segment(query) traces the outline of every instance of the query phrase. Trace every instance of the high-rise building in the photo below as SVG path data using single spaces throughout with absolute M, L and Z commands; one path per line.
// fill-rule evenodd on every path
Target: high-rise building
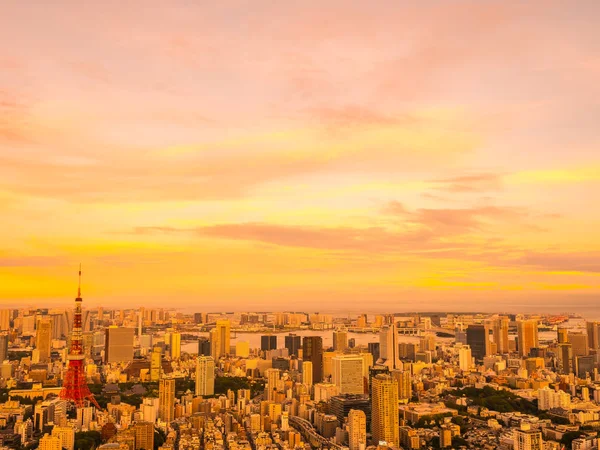
M 463 345 L 458 349 L 459 365 L 460 370 L 465 371 L 469 371 L 473 367 L 471 347 L 467 345 Z
M 171 359 L 179 359 L 181 356 L 181 336 L 180 332 L 172 332 L 170 335 L 170 353 Z
M 301 337 L 295 334 L 291 333 L 285 337 L 285 348 L 287 348 L 289 356 L 298 356 L 301 345 Z
M 502 316 L 494 320 L 492 326 L 494 343 L 496 344 L 497 352 L 501 354 L 509 353 L 509 340 L 508 335 L 510 319 L 507 317 Z
M 484 357 L 490 355 L 490 350 L 489 329 L 486 325 L 480 324 L 470 324 L 467 328 L 467 343 L 471 350 L 472 356 L 477 360 L 483 360 Z
M 559 343 L 558 346 L 558 357 L 560 368 L 561 373 L 567 375 L 573 372 L 573 359 L 572 344 L 568 343 Z
M 391 371 L 399 366 L 398 340 L 397 331 L 395 323 L 384 326 L 380 329 L 379 340 L 380 346 L 379 350 L 382 363 L 389 367 Z
M 198 355 L 201 356 L 211 356 L 211 345 L 210 340 L 204 337 L 200 337 L 198 341 Z
M 265 335 L 261 336 L 261 350 L 263 351 L 276 350 L 277 348 L 277 336 L 275 335 Z
M 0 333 L 0 363 L 4 361 L 8 358 L 8 349 L 9 337 L 7 333 Z
M 159 419 L 167 423 L 174 421 L 174 411 L 175 389 L 175 380 L 171 378 L 162 378 L 159 382 Z
M 303 360 L 312 362 L 313 368 L 313 383 L 320 383 L 323 379 L 323 347 L 322 338 L 319 336 L 308 336 L 303 338 Z
M 150 422 L 136 422 L 135 427 L 135 450 L 148 450 L 154 448 L 154 424 Z
M 195 394 L 205 396 L 214 395 L 215 371 L 215 363 L 213 358 L 209 356 L 199 356 L 196 362 Z
M 313 367 L 312 362 L 308 361 L 303 361 L 302 366 L 302 381 L 305 386 L 310 387 L 313 385 Z
M 573 357 L 583 356 L 587 356 L 589 354 L 588 343 L 588 336 L 584 334 L 580 333 L 568 332 L 568 342 L 572 345 L 572 349 Z
M 333 347 L 334 351 L 338 351 L 341 352 L 345 351 L 348 347 L 348 334 L 347 330 L 342 329 L 338 329 L 333 332 Z
M 11 311 L 8 309 L 4 309 L 0 310 L 0 331 L 9 331 L 10 329 L 10 321 Z
M 55 425 L 52 430 L 52 436 L 60 438 L 60 448 L 68 450 L 74 450 L 75 438 L 75 429 L 70 426 L 59 426 Z
M 364 450 L 366 447 L 367 430 L 366 425 L 366 416 L 364 412 L 360 410 L 353 410 L 348 413 L 348 428 L 349 450 Z
M 596 351 L 600 350 L 600 322 L 594 321 L 587 321 L 586 324 L 588 343 L 589 349 Z
M 351 410 L 360 410 L 364 412 L 366 416 L 366 423 L 367 431 L 370 430 L 371 422 L 371 402 L 369 396 L 366 394 L 347 394 L 343 395 L 336 395 L 329 398 L 329 409 L 330 413 L 336 416 L 339 423 L 342 424 L 348 416 Z
M 571 395 L 563 391 L 550 389 L 547 387 L 538 390 L 538 408 L 540 411 L 544 411 L 556 408 L 570 409 L 571 405 Z
M 150 380 L 154 382 L 159 381 L 161 376 L 162 366 L 162 349 L 158 346 L 153 348 L 150 357 Z
M 364 362 L 363 358 L 357 355 L 340 355 L 333 358 L 333 382 L 336 386 L 339 394 L 362 394 L 365 390 L 364 370 L 363 366 Z
M 384 442 L 391 446 L 399 446 L 399 425 L 398 402 L 398 384 L 391 376 L 387 375 L 379 374 L 372 379 L 372 435 L 374 443 L 377 444 Z
M 557 329 L 557 341 L 559 344 L 568 342 L 568 329 L 566 328 L 560 327 L 558 328 Z
M 210 334 L 211 344 L 211 357 L 212 355 L 216 362 L 220 357 L 230 353 L 230 329 L 231 325 L 230 321 L 226 319 L 218 320 L 217 319 L 215 328 L 211 330 Z
M 519 354 L 521 357 L 528 356 L 531 348 L 536 348 L 539 346 L 538 335 L 538 321 L 534 319 L 526 320 L 517 321 L 518 345 Z
M 521 428 L 514 431 L 514 444 L 513 446 L 514 450 L 544 450 L 544 445 L 542 437 L 542 432 L 538 430 L 532 430 L 529 423 L 522 423 Z
M 105 329 L 106 336 L 105 339 L 105 364 L 125 362 L 133 360 L 134 329 L 132 328 L 111 326 Z
M 38 450 L 61 450 L 61 439 L 56 436 L 52 436 L 46 433 L 39 441 Z
M 394 379 L 398 385 L 398 397 L 400 401 L 407 402 L 412 398 L 412 375 L 410 371 L 406 370 L 400 370 L 396 369 L 391 372 Z
M 281 373 L 279 369 L 275 369 L 271 368 L 265 370 L 265 375 L 267 379 L 267 384 L 266 388 L 267 394 L 267 401 L 273 401 L 278 388 L 278 383 L 280 379 Z
M 39 352 L 39 362 L 46 362 L 50 361 L 51 348 L 52 338 L 52 323 L 51 319 L 47 318 L 39 319 L 37 323 L 36 340 L 36 348 Z

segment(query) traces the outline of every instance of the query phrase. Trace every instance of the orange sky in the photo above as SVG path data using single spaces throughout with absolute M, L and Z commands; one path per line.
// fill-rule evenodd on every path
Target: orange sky
M 67 305 L 75 295 L 77 264 L 84 265 L 84 295 L 87 305 L 170 306 L 201 310 L 260 310 L 397 311 L 408 309 L 582 310 L 596 305 L 600 291 L 600 64 L 599 1 L 518 1 L 313 1 L 295 2 L 250 1 L 178 2 L 7 2 L 0 13 L 0 297 L 3 304 Z

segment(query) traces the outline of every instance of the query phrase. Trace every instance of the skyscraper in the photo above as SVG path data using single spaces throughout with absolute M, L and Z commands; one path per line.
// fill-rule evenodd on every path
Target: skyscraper
M 216 362 L 220 357 L 230 353 L 230 321 L 226 319 L 221 320 L 217 320 L 215 328 L 211 330 L 210 334 L 211 344 L 211 357 L 212 355 Z
M 264 351 L 274 350 L 277 349 L 277 336 L 275 335 L 265 335 L 261 336 L 261 350 Z
M 291 333 L 285 337 L 285 348 L 287 348 L 289 356 L 298 356 L 299 350 L 301 347 L 301 337 L 295 334 Z
M 215 363 L 213 358 L 209 356 L 199 356 L 196 362 L 195 394 L 205 396 L 214 395 L 215 369 Z
M 106 336 L 105 339 L 105 364 L 131 361 L 133 358 L 134 328 L 131 328 L 111 326 L 105 329 Z
M 161 376 L 162 366 L 162 349 L 159 347 L 154 347 L 151 353 L 150 357 L 151 361 L 150 370 L 150 381 L 159 381 Z
M 362 357 L 357 355 L 339 355 L 333 358 L 333 382 L 336 386 L 339 394 L 363 394 L 365 390 L 365 384 L 363 375 L 364 373 L 363 367 L 364 361 Z
M 529 320 L 522 320 L 517 322 L 518 342 L 519 355 L 522 357 L 529 355 L 530 349 L 533 348 L 537 348 L 539 344 L 538 337 L 538 322 L 534 318 Z
M 170 335 L 170 353 L 171 359 L 179 359 L 181 356 L 181 334 L 178 332 L 172 332 Z
M 273 401 L 275 397 L 275 393 L 277 392 L 278 383 L 280 379 L 281 373 L 279 369 L 270 368 L 265 370 L 265 375 L 267 379 L 267 384 L 266 388 L 267 394 L 267 401 Z
M 473 366 L 471 349 L 469 345 L 463 345 L 458 349 L 459 365 L 460 370 L 465 371 L 469 371 Z
M 333 347 L 334 351 L 342 352 L 346 350 L 348 346 L 348 334 L 347 330 L 342 329 L 338 329 L 333 332 Z
M 482 360 L 485 356 L 489 355 L 489 329 L 486 325 L 478 324 L 472 324 L 467 327 L 467 343 L 471 350 L 472 356 L 477 360 Z
M 495 319 L 492 326 L 494 343 L 495 341 L 497 348 L 497 352 L 500 354 L 504 354 L 509 352 L 509 341 L 508 337 L 509 323 L 510 321 L 508 317 L 500 317 Z
M 380 357 L 385 365 L 389 367 L 390 371 L 398 367 L 399 356 L 398 351 L 398 347 L 397 330 L 394 321 L 391 325 L 387 325 L 381 328 L 379 336 L 380 350 L 379 348 Z
M 51 346 L 52 340 L 52 321 L 46 317 L 42 319 L 38 320 L 37 324 L 36 339 L 36 348 L 39 352 L 39 362 L 46 362 L 50 361 Z
M 320 383 L 323 379 L 323 349 L 322 338 L 319 336 L 308 336 L 303 338 L 303 360 L 312 362 L 313 368 L 313 383 Z
M 211 356 L 211 344 L 210 340 L 205 337 L 200 337 L 198 341 L 198 355 L 201 356 Z
M 313 367 L 312 362 L 308 361 L 303 361 L 302 366 L 302 381 L 304 385 L 308 387 L 312 387 L 313 383 Z
M 401 371 L 397 369 L 392 371 L 392 375 L 393 379 L 397 382 L 398 386 L 398 397 L 400 401 L 407 402 L 412 398 L 412 375 L 410 371 L 406 370 Z
M 600 348 L 600 322 L 594 321 L 587 321 L 586 324 L 588 343 L 588 348 L 597 352 Z
M 0 364 L 8 358 L 8 349 L 9 337 L 7 333 L 1 333 L 0 336 Z
M 352 450 L 364 450 L 366 447 L 366 439 L 367 435 L 366 430 L 366 416 L 364 412 L 360 410 L 356 410 L 352 409 L 348 415 L 348 427 L 349 449 Z
M 375 376 L 372 380 L 372 435 L 374 443 L 386 442 L 389 446 L 399 446 L 399 425 L 398 402 L 398 384 L 391 376 L 380 374 Z
M 175 380 L 170 378 L 162 378 L 159 382 L 159 419 L 167 423 L 173 422 L 174 417 L 175 384 Z
M 578 333 L 568 332 L 568 342 L 572 345 L 572 349 L 573 357 L 583 356 L 587 356 L 589 354 L 588 343 L 588 336 L 582 333 Z
M 10 319 L 11 311 L 8 309 L 4 309 L 0 310 L 0 331 L 9 331 L 10 329 Z
M 561 373 L 567 375 L 573 372 L 573 358 L 572 345 L 569 343 L 559 343 L 558 346 L 558 357 Z

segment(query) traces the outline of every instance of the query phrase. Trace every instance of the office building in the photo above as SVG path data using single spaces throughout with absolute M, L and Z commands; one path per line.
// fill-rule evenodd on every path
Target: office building
M 473 367 L 473 361 L 471 349 L 469 345 L 464 345 L 458 348 L 459 366 L 460 370 L 465 371 L 470 371 Z
M 360 410 L 353 410 L 348 413 L 348 432 L 349 450 L 364 450 L 366 446 L 367 429 L 366 422 L 366 416 L 364 412 Z
M 538 321 L 534 319 L 522 320 L 517 322 L 518 342 L 518 349 L 520 357 L 528 356 L 531 348 L 536 348 L 539 346 L 538 335 Z
M 344 395 L 336 395 L 329 398 L 329 412 L 337 417 L 337 421 L 341 424 L 343 424 L 348 416 L 351 410 L 360 410 L 364 412 L 366 419 L 366 426 L 369 431 L 371 424 L 371 404 L 369 396 L 366 394 L 346 394 Z
M 0 333 L 0 364 L 8 358 L 8 351 L 9 337 L 7 333 Z
M 207 396 L 214 395 L 215 371 L 215 363 L 213 358 L 209 356 L 198 356 L 196 363 L 195 395 Z
M 559 344 L 568 342 L 568 329 L 559 327 L 558 329 L 557 327 L 557 341 Z
M 302 366 L 302 381 L 305 386 L 310 387 L 313 385 L 313 367 L 312 362 L 308 361 L 303 361 Z
M 332 382 L 336 385 L 339 394 L 361 394 L 365 392 L 364 366 L 364 362 L 363 358 L 357 355 L 340 355 L 333 358 L 333 378 Z
M 588 344 L 589 349 L 598 352 L 600 349 L 600 322 L 594 321 L 587 321 L 586 324 Z
M 290 333 L 289 335 L 285 336 L 285 346 L 288 350 L 288 356 L 299 356 L 299 351 L 301 348 L 301 337 L 295 334 Z
M 467 328 L 467 344 L 470 347 L 472 356 L 477 360 L 483 360 L 484 357 L 490 355 L 490 349 L 489 330 L 488 326 L 481 324 L 470 324 Z
M 39 362 L 46 362 L 50 361 L 51 348 L 52 340 L 52 321 L 48 318 L 41 319 L 37 321 L 36 339 L 36 348 L 39 353 Z
M 181 356 L 181 334 L 178 332 L 170 332 L 170 343 L 169 350 L 171 359 L 179 359 Z
M 568 334 L 568 342 L 571 344 L 573 357 L 583 356 L 587 356 L 589 354 L 588 341 L 588 337 L 586 334 L 570 332 Z
M 384 442 L 391 446 L 399 446 L 399 425 L 398 402 L 398 384 L 391 376 L 387 375 L 379 374 L 372 379 L 372 431 L 373 443 L 378 444 Z
M 323 379 L 323 347 L 322 338 L 319 336 L 308 336 L 303 338 L 303 360 L 312 362 L 313 368 L 313 383 L 320 383 Z
M 10 329 L 11 311 L 8 309 L 1 309 L 0 312 L 0 331 L 9 331 Z
M 173 422 L 174 418 L 175 385 L 175 380 L 173 379 L 162 378 L 159 382 L 159 419 L 167 423 Z
M 382 364 L 387 365 L 391 371 L 399 366 L 398 339 L 396 325 L 394 323 L 382 327 L 379 334 L 379 344 L 380 357 Z
M 493 337 L 494 342 L 496 345 L 497 353 L 502 354 L 509 353 L 509 340 L 508 336 L 509 326 L 510 321 L 508 317 L 499 317 L 493 321 L 492 325 Z
M 212 355 L 216 362 L 220 357 L 230 353 L 230 321 L 225 319 L 226 320 L 217 320 L 215 328 L 211 330 L 210 334 L 211 344 L 211 357 Z
M 201 356 L 211 356 L 211 344 L 209 339 L 204 337 L 200 337 L 198 341 L 198 355 Z
M 572 345 L 569 343 L 562 343 L 558 345 L 558 358 L 560 370 L 561 373 L 567 375 L 574 371 L 573 364 L 573 358 Z
M 261 336 L 261 351 L 277 350 L 277 336 L 275 335 L 265 335 Z
M 333 351 L 344 352 L 348 347 L 348 334 L 347 330 L 339 329 L 333 332 Z
M 112 326 L 105 329 L 105 364 L 127 362 L 133 360 L 134 328 L 120 327 Z

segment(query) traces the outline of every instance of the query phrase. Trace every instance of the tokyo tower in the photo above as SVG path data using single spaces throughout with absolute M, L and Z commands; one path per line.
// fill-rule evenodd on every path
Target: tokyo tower
M 71 401 L 77 407 L 81 407 L 86 406 L 88 400 L 100 410 L 100 407 L 89 389 L 85 372 L 84 362 L 85 356 L 83 350 L 82 327 L 82 309 L 81 286 L 81 265 L 79 271 L 79 282 L 78 295 L 75 301 L 75 305 L 73 317 L 73 325 L 71 335 L 71 344 L 69 353 L 67 358 L 68 362 L 68 366 L 63 383 L 63 387 L 60 393 L 60 398 Z

